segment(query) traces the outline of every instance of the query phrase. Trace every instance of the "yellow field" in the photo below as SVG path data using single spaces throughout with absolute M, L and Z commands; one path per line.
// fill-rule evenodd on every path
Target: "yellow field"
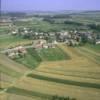
M 38 97 L 32 97 L 34 98 L 24 96 L 12 94 L 4 93 L 5 94 L 0 94 L 0 100 L 42 100 Z
M 27 78 L 23 78 L 23 79 L 18 81 L 19 84 L 17 86 L 17 84 L 15 85 L 19 88 L 22 88 L 28 90 L 39 92 L 46 94 L 57 95 L 61 96 L 65 96 L 76 97 L 77 99 L 78 100 L 84 100 L 84 95 L 86 99 L 89 100 L 99 100 L 100 96 L 100 90 L 96 89 L 86 88 L 69 85 L 66 85 L 52 82 L 44 81 L 35 79 Z

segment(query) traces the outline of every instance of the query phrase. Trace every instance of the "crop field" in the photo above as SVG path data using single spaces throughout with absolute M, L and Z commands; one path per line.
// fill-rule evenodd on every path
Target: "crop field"
M 33 100 L 34 97 L 34 99 L 35 100 L 41 100 L 41 98 L 33 96 L 33 97 L 30 97 L 19 95 L 9 93 L 5 93 L 5 94 L 0 95 L 1 98 L 0 99 L 3 100 L 7 100 L 9 97 L 9 100 Z
M 31 48 L 29 49 L 27 49 L 28 54 L 24 57 L 20 58 L 22 57 L 16 59 L 15 61 L 16 61 L 28 67 L 29 68 L 33 69 L 37 66 L 43 61 L 55 61 L 60 60 L 58 61 L 63 60 L 65 60 L 70 58 L 67 54 L 63 52 L 64 51 L 57 47 L 55 48 L 43 49 L 39 50 L 35 50 Z
M 66 53 L 61 49 L 57 47 L 55 48 L 43 49 L 38 52 L 39 56 L 41 57 L 43 61 L 53 61 L 62 60 L 69 59 L 70 58 L 67 53 Z
M 72 100 L 73 100 L 74 97 L 76 100 L 85 100 L 83 99 L 90 100 L 99 100 L 100 96 L 100 55 L 99 51 L 100 45 L 93 46 L 88 44 L 84 46 L 80 47 L 68 47 L 67 45 L 63 44 L 59 44 L 58 43 L 57 48 L 38 50 L 40 51 L 36 51 L 33 49 L 27 49 L 28 53 L 29 54 L 25 56 L 27 57 L 17 59 L 14 61 L 8 58 L 4 55 L 0 53 L 0 71 L 2 72 L 0 80 L 1 85 L 2 84 L 0 92 L 0 96 L 2 100 L 8 100 L 7 97 L 10 100 L 52 100 L 51 97 L 55 95 L 57 95 L 63 97 L 68 97 Z M 4 60 L 5 61 L 7 62 L 5 64 Z
M 67 14 L 65 10 L 64 13 L 52 13 L 52 12 L 45 15 L 45 13 L 42 15 L 37 12 L 39 14 L 38 16 L 34 14 L 33 15 L 27 14 L 25 18 L 19 17 L 15 17 L 15 20 L 11 19 L 13 24 L 10 28 L 10 26 L 0 26 L 0 100 L 100 100 L 100 44 L 93 45 L 88 43 L 84 45 L 80 46 L 73 46 L 75 47 L 68 46 L 64 43 L 60 43 L 58 42 L 57 46 L 54 48 L 36 49 L 36 50 L 32 48 L 32 44 L 35 38 L 37 39 L 42 36 L 35 36 L 35 32 L 40 33 L 47 33 L 46 36 L 49 33 L 56 33 L 65 31 L 66 32 L 73 33 L 74 31 L 90 33 L 98 34 L 98 39 L 100 39 L 99 32 L 100 34 L 100 11 L 96 11 L 90 12 L 92 11 L 80 12 L 75 14 L 74 12 L 69 14 Z M 4 54 L 3 53 L 10 48 L 14 48 L 20 45 L 26 48 L 27 52 L 24 56 L 20 55 L 14 59 L 13 60 L 8 57 Z M 23 34 L 26 33 L 24 28 L 28 29 L 29 33 L 30 34 Z M 13 34 L 12 35 L 12 31 L 16 31 L 17 30 L 17 28 L 19 33 Z M 58 97 L 61 99 L 54 99 L 54 97 Z M 54 38 L 58 38 L 55 35 Z M 43 35 L 45 39 L 45 35 L 43 34 Z M 10 16 L 9 14 L 6 16 Z M 12 18 L 14 17 L 9 17 Z
M 22 39 L 22 38 L 18 36 L 14 36 L 6 34 L 2 35 L 0 35 L 0 49 L 5 48 L 15 47 L 15 46 L 19 45 L 23 45 L 32 43 L 32 40 L 24 39 Z

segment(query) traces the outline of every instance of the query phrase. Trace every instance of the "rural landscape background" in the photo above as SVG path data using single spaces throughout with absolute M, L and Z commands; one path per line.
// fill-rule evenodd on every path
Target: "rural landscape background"
M 0 100 L 100 100 L 100 6 L 99 8 L 100 2 L 97 0 L 55 0 L 0 0 L 0 59 Z

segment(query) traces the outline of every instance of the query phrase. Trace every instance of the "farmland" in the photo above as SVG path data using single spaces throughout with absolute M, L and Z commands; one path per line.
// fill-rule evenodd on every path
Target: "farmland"
M 68 55 L 66 60 L 66 55 L 63 60 L 56 59 L 55 61 L 55 58 L 51 60 L 51 58 L 49 59 L 46 55 L 50 53 L 50 54 L 52 58 L 52 54 L 56 52 L 55 51 L 49 50 L 38 51 L 39 53 L 38 57 L 35 50 L 33 52 L 33 49 L 29 49 L 29 55 L 27 56 L 31 55 L 32 63 L 29 59 L 29 64 L 33 63 L 33 65 L 35 64 L 39 67 L 36 67 L 32 70 L 30 70 L 31 69 L 32 65 L 31 67 L 26 67 L 29 65 L 23 63 L 19 66 L 23 66 L 25 70 L 26 69 L 28 68 L 29 70 L 26 70 L 24 73 L 16 77 L 13 73 L 9 73 L 10 70 L 6 71 L 8 72 L 2 72 L 5 74 L 10 76 L 8 77 L 12 77 L 10 80 L 10 85 L 7 85 L 9 82 L 3 86 L 1 87 L 9 87 L 6 92 L 11 99 L 12 100 L 13 96 L 14 95 L 18 96 L 15 98 L 25 98 L 23 99 L 29 98 L 29 100 L 30 100 L 33 98 L 35 98 L 37 100 L 41 100 L 41 99 L 45 100 L 48 99 L 48 100 L 54 95 L 62 96 L 66 97 L 75 98 L 78 100 L 84 100 L 84 95 L 87 99 L 88 100 L 99 100 L 100 96 L 100 88 L 99 90 L 100 84 L 100 73 L 99 69 L 100 64 L 98 59 L 100 59 L 99 52 L 96 52 L 94 49 L 90 49 L 93 48 L 88 46 L 87 45 L 83 47 L 69 47 L 64 44 L 59 44 L 57 50 L 58 48 Z M 42 62 L 40 64 L 36 64 L 37 60 L 38 61 Z M 96 50 L 98 51 L 99 48 L 99 44 L 97 48 L 96 46 Z M 21 64 L 22 59 L 19 59 L 19 63 Z M 14 62 L 12 63 L 16 65 L 17 62 Z M 12 79 L 14 80 L 15 77 L 16 79 L 15 81 L 12 81 Z M 26 58 L 24 60 L 28 61 Z M 87 52 L 90 50 L 90 53 Z M 16 69 L 16 67 L 12 69 Z M 18 73 L 22 73 L 20 72 L 18 71 Z M 1 98 L 5 98 L 4 96 Z M 63 54 L 62 58 L 64 56 Z M 67 58 L 71 57 L 70 58 L 70 59 Z M 1 62 L 2 64 L 4 63 L 2 62 Z M 0 70 L 3 71 L 3 69 Z M 8 78 L 7 78 L 8 80 L 10 79 Z M 4 82 L 3 79 L 2 82 Z M 35 54 L 33 53 L 34 52 L 35 52 Z M 18 69 L 17 67 L 17 69 L 16 72 Z M 59 54 L 59 50 L 58 51 Z
M 100 30 L 92 29 L 88 26 L 94 24 L 99 25 L 100 23 L 100 11 L 95 17 L 93 12 L 89 13 L 85 13 L 73 14 L 69 14 L 69 16 L 65 15 L 61 15 L 58 17 L 59 15 L 47 16 L 49 15 L 37 15 L 39 16 L 33 15 L 29 20 L 28 18 L 22 19 L 16 19 L 16 21 L 14 21 L 14 26 L 12 26 L 15 30 L 19 29 L 17 34 L 12 34 L 13 32 L 10 26 L 10 28 L 6 26 L 4 27 L 0 27 L 0 99 L 3 100 L 99 100 L 100 98 L 100 44 L 96 44 L 84 43 L 83 45 L 79 45 L 71 46 L 67 45 L 66 41 L 56 41 L 56 45 L 53 46 L 55 47 L 47 47 L 48 44 L 54 44 L 55 41 L 51 42 L 53 43 L 48 43 L 48 39 L 45 44 L 46 48 L 40 47 L 42 46 L 35 48 L 33 47 L 34 41 L 40 40 L 42 38 L 39 38 L 42 32 L 42 36 L 46 37 L 42 39 L 44 39 L 50 37 L 56 39 L 55 34 L 58 36 L 57 32 L 59 33 L 63 33 L 63 31 L 70 34 L 76 30 L 80 33 L 84 32 L 88 34 L 93 32 L 94 33 L 99 34 Z M 7 55 L 5 51 L 10 51 L 7 53 L 19 53 L 19 51 L 16 51 L 12 52 L 16 47 L 20 47 L 20 46 L 24 47 L 24 49 L 28 52 L 24 55 L 17 55 L 19 56 L 13 59 L 12 59 Z M 61 38 L 65 38 L 64 34 Z M 38 35 L 35 33 L 39 33 Z
M 20 63 L 32 69 L 33 69 L 38 66 L 41 62 L 42 61 L 51 61 L 62 60 L 69 59 L 69 58 L 68 54 L 64 53 L 61 49 L 56 47 L 56 48 L 45 49 L 39 50 L 38 51 L 33 49 L 27 49 L 28 53 L 24 58 L 20 58 L 22 57 L 15 59 L 15 61 Z
M 19 45 L 29 44 L 33 41 L 31 40 L 29 40 L 23 39 L 17 36 L 13 36 L 8 34 L 3 34 L 5 35 L 0 35 L 0 49 L 5 48 L 7 48 Z

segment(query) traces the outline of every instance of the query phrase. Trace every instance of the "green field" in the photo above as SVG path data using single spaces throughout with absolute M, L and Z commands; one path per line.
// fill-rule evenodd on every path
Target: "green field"
M 26 57 L 20 57 L 15 59 L 15 61 L 16 61 L 28 67 L 28 68 L 32 68 L 33 69 L 39 65 L 42 61 L 59 61 L 57 60 L 61 61 L 59 60 L 65 60 L 71 58 L 65 53 L 64 52 L 64 51 L 57 47 L 55 48 L 43 49 L 39 50 L 35 50 L 31 48 L 26 50 L 29 52 L 24 56 Z
M 13 47 L 17 45 L 23 44 L 27 44 L 32 43 L 32 40 L 24 39 L 22 37 L 9 35 L 5 34 L 4 35 L 0 35 L 0 47 L 1 49 L 6 48 Z
M 25 55 L 25 57 L 16 58 L 15 61 L 20 63 L 24 65 L 29 68 L 33 69 L 39 65 L 42 60 L 41 59 L 36 50 L 32 49 L 27 49 L 28 53 L 28 54 Z
M 92 51 L 96 52 L 100 53 L 100 44 L 97 45 L 87 44 L 84 46 L 90 50 L 94 50 Z
M 8 75 L 9 76 L 16 77 L 20 77 L 21 75 L 21 74 L 11 69 L 4 66 L 0 64 L 0 74 L 2 72 Z
M 67 54 L 61 49 L 57 47 L 55 48 L 43 49 L 39 51 L 38 52 L 39 55 L 43 61 L 52 61 L 63 60 L 70 59 L 69 55 Z

